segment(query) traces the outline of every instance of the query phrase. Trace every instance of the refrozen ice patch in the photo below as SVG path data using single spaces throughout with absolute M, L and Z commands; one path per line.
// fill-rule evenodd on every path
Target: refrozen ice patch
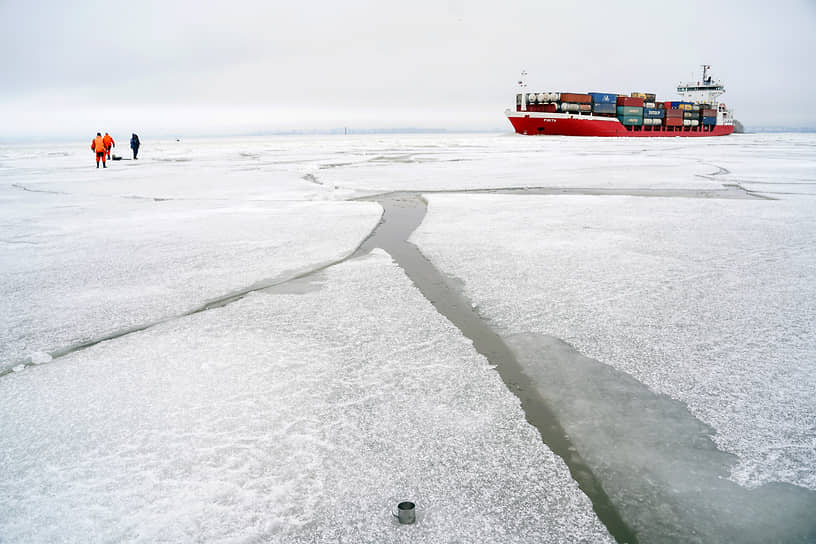
M 0 430 L 0 536 L 10 541 L 87 541 L 89 534 L 102 541 L 166 542 L 193 541 L 350 542 L 482 542 L 486 543 L 613 542 L 559 457 L 554 456 L 526 420 L 517 399 L 467 340 L 427 302 L 389 257 L 378 250 L 368 258 L 352 260 L 319 273 L 319 287 L 252 294 L 233 304 L 178 319 L 70 354 L 57 365 L 46 365 L 0 379 L 0 398 L 4 399 Z M 399 527 L 390 515 L 398 500 L 413 500 L 419 508 L 418 524 Z
M 683 404 L 665 395 L 656 394 L 630 376 L 609 366 L 583 356 L 566 343 L 548 336 L 519 333 L 506 339 L 528 375 L 556 414 L 558 419 L 621 513 L 641 542 L 735 542 L 748 543 L 785 542 L 811 542 L 816 536 L 816 492 L 787 484 L 766 484 L 750 490 L 726 478 L 737 461 L 736 456 L 718 450 L 711 438 L 715 431 L 694 417 Z

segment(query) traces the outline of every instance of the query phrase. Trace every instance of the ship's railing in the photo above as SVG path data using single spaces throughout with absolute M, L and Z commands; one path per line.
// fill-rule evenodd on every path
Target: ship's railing
M 720 84 L 704 85 L 699 85 L 687 84 L 685 85 L 681 85 L 677 87 L 677 92 L 707 91 L 725 91 L 724 86 Z

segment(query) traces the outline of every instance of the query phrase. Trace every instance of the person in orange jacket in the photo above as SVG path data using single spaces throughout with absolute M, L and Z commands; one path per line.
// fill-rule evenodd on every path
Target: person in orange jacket
M 103 168 L 106 168 L 106 147 L 102 135 L 98 132 L 96 137 L 91 143 L 91 150 L 95 151 L 96 155 L 96 167 L 99 168 L 99 162 L 101 158 L 103 164 Z
M 103 138 L 104 143 L 107 156 L 107 159 L 110 159 L 111 157 L 110 153 L 111 147 L 115 147 L 115 143 L 112 137 L 106 132 L 106 133 Z

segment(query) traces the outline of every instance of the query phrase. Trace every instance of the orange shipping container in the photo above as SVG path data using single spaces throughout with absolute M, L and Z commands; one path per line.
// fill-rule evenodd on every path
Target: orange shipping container
M 591 97 L 589 94 L 569 93 L 561 93 L 560 98 L 561 102 L 565 102 L 583 104 L 591 104 Z

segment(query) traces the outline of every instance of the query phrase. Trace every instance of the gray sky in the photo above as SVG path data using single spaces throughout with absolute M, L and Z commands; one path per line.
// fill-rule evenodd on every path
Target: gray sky
M 149 0 L 121 2 L 0 0 L 0 139 L 86 136 L 99 130 L 126 135 L 131 132 L 186 136 L 204 133 L 238 133 L 264 130 L 403 127 L 512 130 L 502 111 L 512 105 L 520 70 L 527 69 L 529 90 L 546 91 L 657 92 L 660 98 L 672 99 L 677 82 L 698 77 L 699 64 L 711 64 L 714 77 L 723 79 L 728 92 L 722 97 L 747 127 L 816 127 L 816 4 L 813 0 L 749 1 L 595 2 L 420 0 L 361 0 L 294 2 L 267 0 L 174 2 Z

